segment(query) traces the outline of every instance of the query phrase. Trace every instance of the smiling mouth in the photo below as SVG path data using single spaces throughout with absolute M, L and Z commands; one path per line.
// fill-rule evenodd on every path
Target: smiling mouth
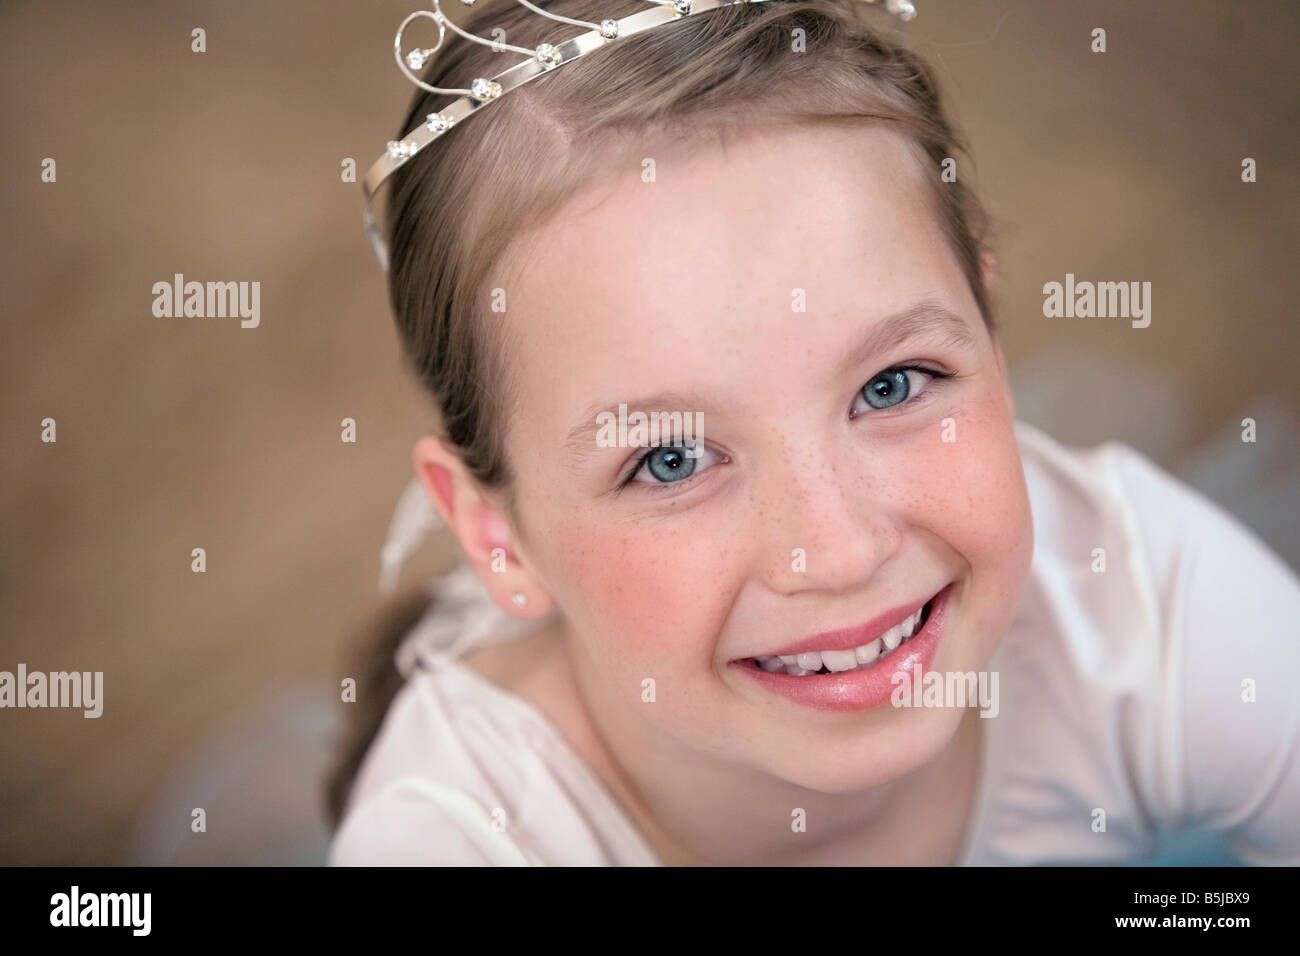
M 796 677 L 835 674 L 868 669 L 888 658 L 921 632 L 929 618 L 932 607 L 937 599 L 937 594 L 917 612 L 865 645 L 842 651 L 817 651 L 785 656 L 763 656 L 745 659 L 741 663 L 770 672 L 781 672 Z

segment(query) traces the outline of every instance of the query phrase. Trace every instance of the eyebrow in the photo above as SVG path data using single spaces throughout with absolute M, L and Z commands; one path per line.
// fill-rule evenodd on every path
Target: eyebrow
M 976 347 L 977 341 L 967 321 L 932 299 L 927 299 L 887 318 L 871 327 L 846 353 L 839 370 L 841 374 L 867 362 L 875 355 L 887 352 L 916 339 L 927 338 L 937 346 L 968 349 Z
M 959 348 L 974 348 L 977 344 L 976 338 L 965 320 L 933 299 L 926 299 L 875 324 L 846 351 L 839 370 L 840 375 L 868 362 L 873 356 L 887 352 L 916 339 L 926 338 L 941 346 Z M 667 410 L 717 413 L 717 407 L 706 398 L 691 392 L 672 391 L 623 402 L 630 410 Z M 593 403 L 565 439 L 566 451 L 580 461 L 588 457 L 597 430 L 596 419 L 603 411 L 616 415 L 620 401 Z
M 685 414 L 689 412 L 717 413 L 718 407 L 705 397 L 689 392 L 663 392 L 639 399 L 635 402 L 624 402 L 627 406 L 629 415 L 635 411 L 676 411 Z M 588 408 L 583 419 L 570 430 L 565 442 L 566 451 L 579 463 L 588 458 L 594 445 L 598 427 L 596 421 L 597 416 L 605 412 L 618 416 L 619 402 L 597 403 Z

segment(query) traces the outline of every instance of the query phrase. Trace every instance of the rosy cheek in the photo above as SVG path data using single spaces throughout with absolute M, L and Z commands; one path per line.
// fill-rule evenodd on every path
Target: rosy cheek
M 970 517 L 967 533 L 961 539 L 974 552 L 985 556 L 989 561 L 1014 567 L 1032 550 L 1032 533 L 1022 465 L 1012 423 L 1001 403 L 992 397 L 972 410 L 967 431 L 968 440 L 963 445 L 955 468 L 967 484 L 964 504 Z
M 993 388 L 951 412 L 951 441 L 943 441 L 942 424 L 937 424 L 936 434 L 920 436 L 908 452 L 910 480 L 903 483 L 899 494 L 906 523 L 932 533 L 972 565 L 972 569 L 987 576 L 992 569 L 1022 563 L 1032 544 L 1022 467 L 1010 417 Z
M 957 440 L 943 447 L 945 462 L 935 473 L 947 476 L 944 483 L 931 482 L 936 505 L 925 526 L 953 549 L 965 566 L 973 584 L 971 615 L 990 636 L 1004 629 L 1019 598 L 1032 557 L 1033 530 L 1022 465 L 1011 419 L 995 393 L 991 393 L 957 411 Z
M 566 611 L 594 642 L 588 651 L 612 671 L 677 667 L 696 659 L 707 662 L 720 617 L 712 611 L 722 604 L 713 584 L 719 568 L 710 562 L 726 560 L 720 549 L 702 546 L 703 541 L 712 540 L 688 522 L 684 526 L 659 524 L 612 532 L 608 526 L 568 525 L 565 534 L 565 553 L 557 556 L 564 564 L 562 579 L 581 583 L 581 591 L 568 597 Z

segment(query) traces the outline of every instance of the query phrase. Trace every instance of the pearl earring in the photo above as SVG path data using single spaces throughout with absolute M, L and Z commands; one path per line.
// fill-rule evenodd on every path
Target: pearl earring
M 527 604 L 527 596 L 521 592 L 515 592 L 512 596 L 513 603 L 518 607 L 522 608 Z

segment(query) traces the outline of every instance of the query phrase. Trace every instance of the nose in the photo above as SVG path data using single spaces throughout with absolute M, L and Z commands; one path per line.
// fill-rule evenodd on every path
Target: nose
M 764 516 L 757 536 L 762 552 L 762 577 L 767 587 L 783 596 L 808 591 L 849 593 L 862 590 L 899 549 L 903 534 L 887 498 L 892 484 L 874 473 L 869 463 L 864 463 L 862 448 L 829 441 L 786 442 L 780 458 L 764 472 L 769 476 L 760 490 L 761 504 L 754 513 Z

